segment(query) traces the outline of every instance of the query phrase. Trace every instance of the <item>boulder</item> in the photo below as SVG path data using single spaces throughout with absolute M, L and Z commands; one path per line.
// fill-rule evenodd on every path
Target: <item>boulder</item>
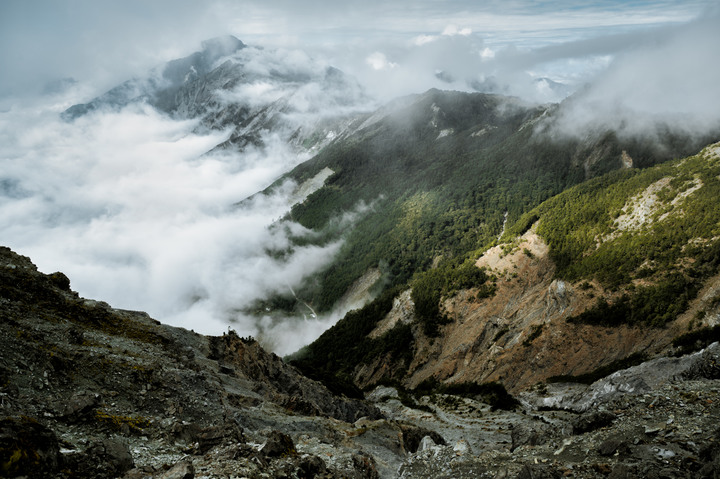
M 547 444 L 550 433 L 550 427 L 541 423 L 535 425 L 517 424 L 513 426 L 511 433 L 511 452 L 521 446 L 533 446 Z
M 277 457 L 285 455 L 296 454 L 295 447 L 293 440 L 289 436 L 278 431 L 272 431 L 266 442 L 259 451 L 267 457 Z
M 437 445 L 446 445 L 446 442 L 442 436 L 438 433 L 425 428 L 408 424 L 401 424 L 400 426 L 402 433 L 403 444 L 406 452 L 415 453 L 419 448 L 424 437 L 428 437 Z
M 195 475 L 194 468 L 192 463 L 188 461 L 182 461 L 177 463 L 168 470 L 159 476 L 159 479 L 194 479 Z
M 607 411 L 590 411 L 578 416 L 572 423 L 574 435 L 581 434 L 596 430 L 610 425 L 618 418 L 614 413 Z
M 101 396 L 96 393 L 88 391 L 78 391 L 70 398 L 62 411 L 61 415 L 67 422 L 77 422 L 89 416 L 101 402 Z
M 0 420 L 0 475 L 7 477 L 25 476 L 32 477 L 40 477 L 57 472 L 63 463 L 58 440 L 53 431 L 31 418 L 27 417 L 18 418 L 7 418 Z

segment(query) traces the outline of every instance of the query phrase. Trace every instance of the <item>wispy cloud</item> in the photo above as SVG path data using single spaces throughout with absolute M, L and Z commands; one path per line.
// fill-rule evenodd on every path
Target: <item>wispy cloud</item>
M 562 131 L 582 134 L 589 129 L 611 129 L 629 135 L 653 132 L 657 126 L 669 126 L 676 130 L 699 136 L 708 134 L 720 128 L 720 66 L 714 61 L 720 41 L 720 32 L 717 28 L 720 12 L 715 12 L 685 25 L 654 30 L 635 40 L 628 49 L 619 51 L 606 70 L 601 73 L 563 109 L 565 115 L 558 126 Z
M 184 55 L 198 47 L 203 39 L 230 33 L 249 44 L 290 47 L 324 53 L 330 62 L 347 70 L 359 68 L 370 54 L 376 51 L 399 63 L 390 50 L 408 42 L 421 42 L 450 33 L 476 36 L 477 42 L 496 51 L 511 45 L 522 50 L 534 50 L 544 46 L 641 29 L 645 27 L 688 22 L 715 3 L 711 0 L 659 0 L 639 2 L 608 1 L 598 2 L 535 2 L 527 0 L 479 2 L 468 0 L 445 2 L 431 0 L 388 2 L 377 0 L 353 3 L 316 0 L 299 3 L 286 0 L 249 1 L 213 0 L 206 2 L 174 0 L 107 2 L 76 0 L 61 2 L 50 0 L 4 0 L 0 5 L 0 61 L 4 68 L 0 80 L 0 95 L 17 94 L 27 90 L 40 91 L 47 81 L 71 77 L 93 88 L 97 94 L 164 61 Z

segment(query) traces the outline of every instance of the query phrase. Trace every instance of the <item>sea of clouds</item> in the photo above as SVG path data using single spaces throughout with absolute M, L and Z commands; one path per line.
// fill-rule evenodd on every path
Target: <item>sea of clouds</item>
M 276 260 L 270 252 L 291 249 L 290 236 L 299 237 L 311 233 L 291 222 L 280 228 L 271 228 L 297 200 L 295 183 L 287 182 L 268 196 L 259 194 L 239 207 L 233 205 L 268 186 L 285 172 L 308 158 L 309 153 L 299 153 L 275 132 L 264 131 L 262 147 L 251 146 L 240 152 L 227 149 L 205 154 L 228 137 L 230 130 L 199 133 L 197 120 L 173 120 L 141 102 L 121 109 L 98 111 L 66 123 L 58 115 L 68 103 L 59 97 L 46 97 L 33 104 L 0 113 L 0 224 L 2 243 L 31 258 L 43 272 L 64 271 L 71 279 L 73 288 L 85 297 L 103 300 L 118 308 L 144 310 L 161 321 L 208 334 L 221 334 L 230 326 L 241 334 L 272 338 L 270 346 L 285 354 L 310 341 L 337 319 L 306 317 L 303 321 L 279 325 L 277 320 L 248 317 L 241 310 L 272 293 L 286 293 L 330 262 L 340 243 L 317 246 L 292 247 L 291 255 Z

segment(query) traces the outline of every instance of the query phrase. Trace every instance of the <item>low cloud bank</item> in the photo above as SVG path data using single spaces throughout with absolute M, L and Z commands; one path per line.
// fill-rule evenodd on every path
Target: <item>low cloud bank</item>
M 418 93 L 433 88 L 448 90 L 477 91 L 519 96 L 527 100 L 542 103 L 560 101 L 572 91 L 571 85 L 560 83 L 569 81 L 577 82 L 577 78 L 572 78 L 530 68 L 520 68 L 507 59 L 515 54 L 513 49 L 503 48 L 493 49 L 487 44 L 482 35 L 473 33 L 470 29 L 456 27 L 439 35 L 420 35 L 409 41 L 372 45 L 364 45 L 353 51 L 351 57 L 365 60 L 351 62 L 341 58 L 337 59 L 340 67 L 358 77 L 372 94 L 385 101 L 410 93 Z
M 654 135 L 659 141 L 667 129 L 699 138 L 720 132 L 720 65 L 715 60 L 720 42 L 720 31 L 717 27 L 720 17 L 720 10 L 717 9 L 702 18 L 687 24 L 645 32 L 629 49 L 617 54 L 606 70 L 563 105 L 560 121 L 555 126 L 555 133 L 582 137 L 591 131 L 613 130 L 622 136 Z
M 95 112 L 68 124 L 58 119 L 58 108 L 17 108 L 0 114 L 0 225 L 2 243 L 32 258 L 43 272 L 64 271 L 71 279 L 73 287 L 83 296 L 107 301 L 115 307 L 144 310 L 161 321 L 215 335 L 233 327 L 240 335 L 257 335 L 269 327 L 268 321 L 245 316 L 239 311 L 269 294 L 295 288 L 330 261 L 341 243 L 293 248 L 285 259 L 276 259 L 267 252 L 292 248 L 289 237 L 311 233 L 293 222 L 281 228 L 269 227 L 288 211 L 296 184 L 286 183 L 271 196 L 257 196 L 236 209 L 230 205 L 257 192 L 304 159 L 279 138 L 267 131 L 262 148 L 248 148 L 241 153 L 202 155 L 227 138 L 228 132 L 194 133 L 197 121 L 174 121 L 139 103 L 115 112 Z M 299 325 L 271 328 L 279 353 L 290 353 L 319 331 L 299 334 Z M 327 328 L 333 319 L 313 320 Z

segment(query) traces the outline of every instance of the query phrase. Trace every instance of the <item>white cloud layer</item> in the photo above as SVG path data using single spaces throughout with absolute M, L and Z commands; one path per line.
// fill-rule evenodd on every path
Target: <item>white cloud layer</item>
M 442 35 L 449 36 L 454 36 L 458 35 L 463 36 L 468 36 L 472 34 L 472 29 L 467 27 L 461 28 L 455 25 L 449 25 L 443 30 Z
M 169 120 L 145 105 L 135 105 L 118 112 L 97 112 L 67 124 L 58 120 L 57 111 L 21 109 L 0 113 L 0 228 L 3 243 L 32 258 L 43 272 L 64 271 L 71 279 L 73 288 L 84 296 L 104 300 L 116 307 L 143 310 L 164 322 L 218 335 L 231 325 L 239 334 L 272 337 L 280 353 L 288 353 L 321 332 L 317 327 L 299 335 L 296 326 L 282 327 L 244 316 L 239 310 L 275 291 L 286 293 L 331 260 L 340 243 L 298 248 L 285 260 L 273 259 L 266 251 L 290 248 L 289 235 L 300 236 L 309 232 L 294 223 L 282 228 L 268 228 L 289 209 L 294 185 L 287 184 L 273 197 L 260 196 L 237 210 L 230 205 L 260 190 L 304 158 L 268 132 L 266 148 L 201 156 L 228 136 L 224 131 L 201 135 L 191 133 L 197 122 Z M 329 326 L 331 319 L 313 319 L 312 324 Z
M 203 39 L 231 33 L 247 43 L 271 47 L 285 46 L 308 51 L 324 50 L 333 64 L 347 70 L 350 63 L 360 67 L 371 52 L 380 51 L 395 62 L 402 63 L 389 49 L 411 42 L 432 42 L 444 32 L 456 36 L 475 36 L 495 51 L 512 45 L 524 51 L 583 39 L 604 37 L 610 34 L 637 31 L 646 27 L 687 22 L 717 3 L 713 0 L 654 0 L 646 2 L 582 2 L 566 0 L 557 2 L 460 0 L 452 2 L 425 0 L 389 2 L 374 0 L 351 4 L 326 0 L 295 2 L 287 0 L 210 0 L 203 2 L 188 0 L 127 0 L 120 2 L 89 0 L 3 0 L 0 4 L 0 65 L 4 66 L 0 80 L 0 96 L 40 90 L 47 81 L 72 77 L 99 93 L 164 61 L 184 55 L 198 47 Z
M 704 135 L 720 130 L 720 66 L 714 59 L 720 46 L 720 31 L 717 27 L 720 17 L 719 11 L 685 25 L 648 33 L 627 50 L 617 54 L 614 60 L 569 104 L 559 125 L 561 131 L 581 135 L 590 129 L 609 128 L 626 135 L 646 134 L 655 131 L 658 125 L 667 125 L 678 131 L 694 135 Z

